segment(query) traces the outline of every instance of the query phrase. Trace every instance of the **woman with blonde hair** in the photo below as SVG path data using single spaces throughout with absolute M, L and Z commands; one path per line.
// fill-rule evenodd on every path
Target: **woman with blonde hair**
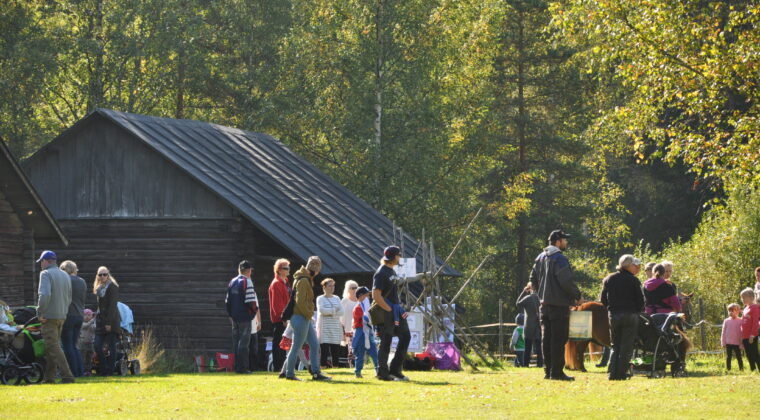
M 107 267 L 103 266 L 98 268 L 96 278 L 94 282 L 93 291 L 97 299 L 97 304 L 96 327 L 94 344 L 99 363 L 99 374 L 103 376 L 109 376 L 113 374 L 116 351 L 116 338 L 120 331 L 120 317 L 117 305 L 119 297 L 119 286 L 115 278 L 111 276 L 110 271 Z M 109 349 L 109 354 L 107 358 L 105 355 L 103 349 L 104 344 L 108 345 Z
M 288 278 L 290 271 L 290 263 L 287 259 L 281 258 L 275 262 L 273 269 L 274 273 L 274 277 L 268 289 L 270 318 L 273 330 L 272 351 L 273 366 L 275 371 L 281 370 L 284 364 L 286 355 L 285 351 L 280 346 L 280 342 L 286 329 L 286 323 L 282 318 L 282 313 L 287 306 L 290 300 L 291 288 Z
M 344 333 L 344 338 L 342 346 L 346 346 L 342 351 L 342 356 L 348 356 L 352 341 L 353 333 L 353 311 L 356 305 L 359 303 L 356 297 L 356 293 L 359 286 L 357 282 L 353 280 L 347 280 L 344 285 L 341 303 L 343 310 L 343 314 L 341 318 L 341 322 Z

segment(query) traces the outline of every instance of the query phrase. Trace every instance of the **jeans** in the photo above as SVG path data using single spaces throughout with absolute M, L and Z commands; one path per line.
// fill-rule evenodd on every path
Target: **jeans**
M 116 334 L 112 332 L 111 333 L 101 334 L 96 334 L 94 342 L 95 350 L 99 363 L 99 374 L 105 376 L 112 375 L 115 367 L 116 347 Z M 109 351 L 109 355 L 106 357 L 103 350 L 104 343 L 108 345 Z
M 71 316 L 70 314 L 64 322 L 61 334 L 61 342 L 65 356 L 72 374 L 76 377 L 81 377 L 84 373 L 83 361 L 82 356 L 77 346 L 83 321 L 83 316 Z
M 610 347 L 603 347 L 602 356 L 599 363 L 595 366 L 600 367 L 605 367 L 608 365 L 610 358 L 611 355 L 611 351 Z
M 259 354 L 259 347 L 258 338 L 256 333 L 252 332 L 250 336 L 249 347 L 249 368 L 251 371 L 255 371 L 259 369 L 260 361 L 258 356 Z
M 44 373 L 44 381 L 51 382 L 55 380 L 57 370 L 60 370 L 62 379 L 69 379 L 73 380 L 73 376 L 61 347 L 60 337 L 65 320 L 61 319 L 47 319 L 42 325 L 41 329 L 45 347 L 45 352 L 46 363 Z
M 370 349 L 365 349 L 365 334 L 363 329 L 356 329 L 352 342 L 353 352 L 356 358 L 355 363 L 355 373 L 360 374 L 363 368 L 365 356 L 365 353 L 368 351 L 371 358 L 372 358 L 376 373 L 377 373 L 379 367 L 378 356 L 378 352 L 373 333 L 370 330 L 369 337 L 369 341 Z
M 273 324 L 272 356 L 273 358 L 273 371 L 280 371 L 284 364 L 286 356 L 286 352 L 279 347 L 281 339 L 286 327 L 284 322 L 278 322 Z
M 294 330 L 293 337 L 293 342 L 287 357 L 286 372 L 286 376 L 291 377 L 295 377 L 295 365 L 299 350 L 303 347 L 304 343 L 308 344 L 310 348 L 309 360 L 313 375 L 321 373 L 319 364 L 320 358 L 320 344 L 313 324 L 311 319 L 307 319 L 300 315 L 295 314 L 291 317 L 290 322 Z
M 525 350 L 515 350 L 515 354 L 514 365 L 516 367 L 523 367 Z
M 758 337 L 754 337 L 752 340 L 748 339 L 744 339 L 742 340 L 746 355 L 750 366 L 750 370 L 753 371 L 757 368 L 760 368 L 760 358 L 758 355 Z
M 737 360 L 738 366 L 740 371 L 743 370 L 743 363 L 740 346 L 738 345 L 734 345 L 726 344 L 726 364 L 727 370 L 731 370 L 732 354 L 735 354 Z
M 568 339 L 570 310 L 568 306 L 542 305 L 541 310 L 542 340 L 542 349 L 545 360 L 544 368 L 546 376 L 553 378 L 560 378 L 565 376 L 564 370 L 565 362 L 565 345 Z
M 404 361 L 411 338 L 411 335 L 408 326 L 407 320 L 403 318 L 399 320 L 399 325 L 394 325 L 394 321 L 393 310 L 385 313 L 383 326 L 379 326 L 381 342 L 378 354 L 379 369 L 378 370 L 378 376 L 382 377 L 386 377 L 392 374 L 396 376 L 402 376 L 403 361 Z M 388 364 L 388 360 L 391 348 L 392 340 L 394 336 L 398 337 L 398 342 L 395 354 L 389 369 Z
M 244 372 L 249 370 L 249 346 L 251 334 L 251 321 L 237 322 L 233 320 L 232 323 L 232 340 L 233 350 L 235 355 L 234 368 L 236 372 Z
M 543 367 L 543 358 L 541 348 L 541 339 L 540 338 L 536 339 L 525 339 L 525 348 L 522 362 L 522 366 L 526 367 L 530 367 L 531 354 L 535 351 L 536 357 L 536 363 L 539 368 Z
M 608 368 L 608 376 L 610 380 L 622 380 L 627 378 L 627 374 L 634 349 L 634 342 L 638 332 L 638 313 L 609 313 L 612 350 Z

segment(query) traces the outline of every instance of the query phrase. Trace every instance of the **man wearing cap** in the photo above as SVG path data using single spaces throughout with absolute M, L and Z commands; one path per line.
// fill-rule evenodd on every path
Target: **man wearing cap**
M 548 239 L 549 245 L 536 259 L 530 275 L 531 284 L 537 286 L 538 294 L 541 304 L 542 346 L 544 361 L 545 379 L 573 381 L 575 379 L 566 375 L 563 370 L 565 363 L 564 355 L 569 329 L 570 306 L 575 305 L 580 298 L 580 292 L 572 277 L 572 270 L 568 259 L 561 252 L 567 248 L 569 235 L 560 230 L 553 230 Z
M 37 313 L 38 319 L 43 324 L 41 328 L 45 346 L 46 363 L 43 382 L 51 384 L 55 382 L 55 377 L 58 369 L 61 373 L 61 383 L 74 383 L 74 378 L 63 352 L 60 341 L 62 329 L 68 313 L 72 298 L 71 281 L 69 275 L 60 269 L 57 265 L 57 256 L 53 251 L 45 250 L 37 261 L 40 265 L 41 269 L 38 293 L 39 298 Z
M 382 309 L 386 311 L 383 324 L 378 326 L 381 341 L 378 356 L 379 366 L 377 379 L 389 381 L 398 380 L 408 381 L 410 379 L 402 374 L 402 366 L 411 338 L 409 328 L 406 320 L 408 313 L 404 312 L 400 317 L 398 325 L 395 325 L 392 305 L 400 305 L 398 293 L 398 285 L 421 280 L 426 273 L 419 273 L 413 277 L 399 278 L 393 268 L 400 263 L 400 248 L 396 246 L 390 246 L 385 248 L 381 264 L 373 276 L 373 283 L 372 298 Z M 395 354 L 389 369 L 388 362 L 393 336 L 399 337 Z
M 601 301 L 609 311 L 610 333 L 612 348 L 612 353 L 608 368 L 608 380 L 627 380 L 627 371 L 633 352 L 633 348 L 638 329 L 638 317 L 644 306 L 644 298 L 640 281 L 636 276 L 639 272 L 641 267 L 641 260 L 629 254 L 620 257 L 616 272 L 606 277 L 603 281 L 603 288 L 601 294 Z
M 239 275 L 229 282 L 225 302 L 228 315 L 231 319 L 232 324 L 233 346 L 235 357 L 235 372 L 241 374 L 251 374 L 249 363 L 249 346 L 252 329 L 252 320 L 256 317 L 260 317 L 258 311 L 257 298 L 251 278 L 252 264 L 246 260 L 239 262 Z

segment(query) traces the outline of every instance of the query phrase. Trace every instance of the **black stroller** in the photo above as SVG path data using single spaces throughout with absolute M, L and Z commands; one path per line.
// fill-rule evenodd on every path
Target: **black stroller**
M 675 377 L 686 376 L 685 361 L 685 351 L 688 346 L 688 339 L 683 335 L 684 323 L 683 314 L 674 313 L 649 315 L 640 313 L 638 334 L 631 363 L 630 377 L 634 374 L 644 374 L 651 378 L 661 378 L 665 376 L 665 370 L 669 364 L 671 370 L 671 375 Z
M 39 383 L 43 380 L 44 370 L 44 361 L 42 357 L 44 353 L 44 346 L 36 317 L 32 317 L 24 324 L 22 329 L 14 333 L 0 333 L 0 383 L 5 384 L 11 384 L 18 385 L 22 383 Z

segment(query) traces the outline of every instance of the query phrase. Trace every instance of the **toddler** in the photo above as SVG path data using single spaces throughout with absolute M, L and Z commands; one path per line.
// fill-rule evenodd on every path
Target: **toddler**
M 727 370 L 731 371 L 732 354 L 735 354 L 739 370 L 743 371 L 743 362 L 741 354 L 741 349 L 743 348 L 742 339 L 742 319 L 738 317 L 740 310 L 740 306 L 734 302 L 727 306 L 729 317 L 724 320 L 721 335 L 721 346 L 726 349 L 726 364 Z
M 379 367 L 377 348 L 369 318 L 367 314 L 369 309 L 368 299 L 370 292 L 367 287 L 361 287 L 357 289 L 356 296 L 359 303 L 353 308 L 353 325 L 354 333 L 352 343 L 353 352 L 356 358 L 355 363 L 355 374 L 357 378 L 361 378 L 365 352 L 369 349 L 369 354 L 373 361 L 376 373 Z

